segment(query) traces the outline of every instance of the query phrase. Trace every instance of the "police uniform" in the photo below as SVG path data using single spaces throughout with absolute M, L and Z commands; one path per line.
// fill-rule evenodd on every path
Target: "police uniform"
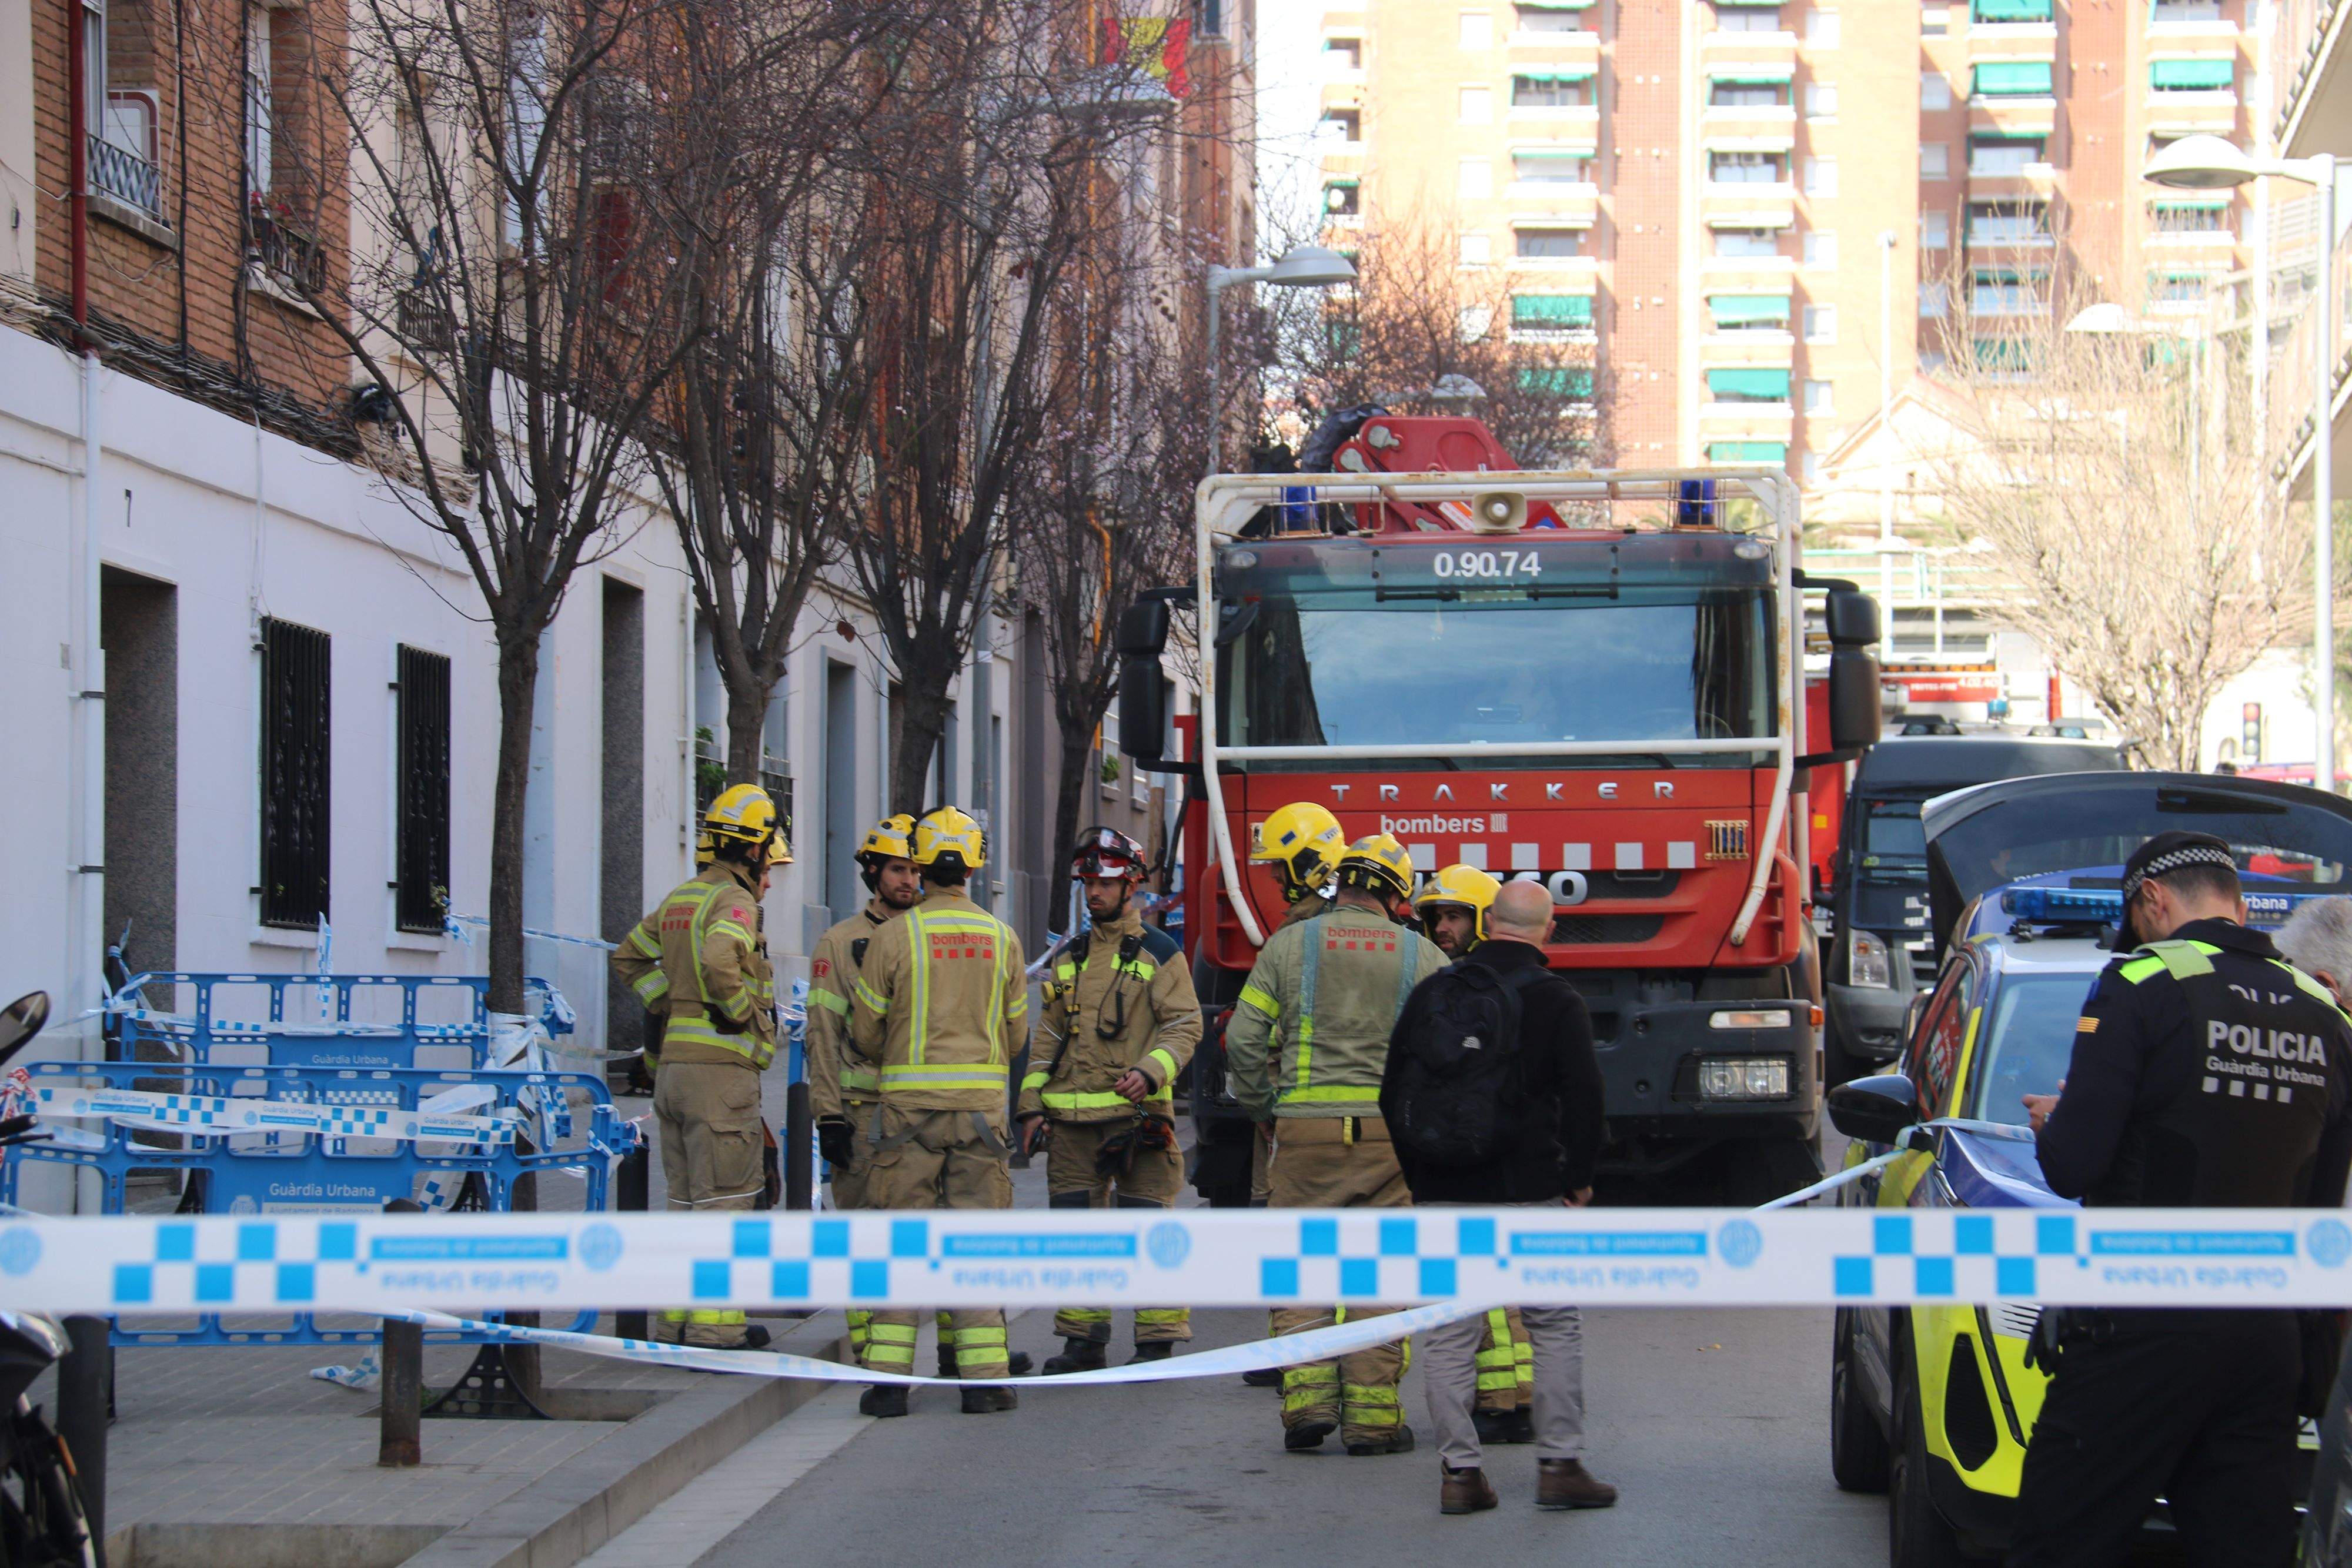
M 1269 1172 L 1271 1206 L 1283 1207 L 1404 1207 L 1412 1201 L 1378 1103 L 1393 1021 L 1414 986 L 1447 962 L 1434 944 L 1370 910 L 1342 905 L 1317 918 L 1285 925 L 1267 938 L 1228 1022 L 1225 1041 L 1231 1090 L 1245 1112 L 1276 1126 Z M 1351 1451 L 1378 1452 L 1405 1436 L 1396 1391 L 1407 1364 L 1405 1345 L 1391 1343 L 1285 1370 L 1283 1421 L 1291 1446 L 1311 1446 L 1336 1425 Z M 1272 1314 L 1275 1334 L 1295 1333 L 1394 1309 L 1288 1307 Z
M 2062 1096 L 2036 1140 L 2051 1189 L 2091 1207 L 2286 1207 L 2340 1204 L 2352 1149 L 2352 1028 L 2324 989 L 2283 960 L 2268 936 L 2224 919 L 2200 919 L 2107 965 L 2081 1016 Z M 2117 1561 L 2161 1492 L 2192 1561 L 2284 1564 L 2291 1556 L 2300 1339 L 2295 1313 L 2282 1311 L 2135 1309 L 2067 1313 L 2064 1343 L 2023 1460 L 2011 1568 Z M 2192 864 L 2229 864 L 2226 845 L 2202 835 L 2168 833 L 2149 841 L 2126 870 L 2126 886 Z

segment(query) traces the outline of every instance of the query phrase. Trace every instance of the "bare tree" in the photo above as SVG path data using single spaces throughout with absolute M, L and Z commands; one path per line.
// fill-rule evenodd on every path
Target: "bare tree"
M 541 642 L 577 570 L 614 548 L 629 517 L 647 412 L 698 335 L 680 285 L 701 267 L 710 162 L 676 134 L 684 118 L 663 91 L 680 30 L 693 24 L 690 0 L 345 0 L 341 37 L 320 27 L 293 63 L 330 131 L 318 144 L 349 162 L 353 253 L 348 277 L 309 262 L 303 240 L 275 214 L 257 213 L 257 257 L 273 287 L 296 290 L 339 334 L 366 382 L 355 402 L 369 452 L 400 498 L 466 560 L 497 646 L 500 728 L 493 800 L 489 894 L 489 1006 L 509 1012 L 521 1009 L 523 812 Z
M 2184 338 L 2177 326 L 2106 304 L 2107 330 L 2068 329 L 2096 297 L 2068 274 L 2053 279 L 2025 268 L 1975 267 L 1952 277 L 1942 374 L 1963 396 L 1968 413 L 1948 442 L 1920 456 L 1957 539 L 1989 551 L 2008 583 L 2000 616 L 2027 632 L 2160 768 L 2195 768 L 2203 715 L 2224 685 L 2276 643 L 2307 633 L 2310 613 L 2308 531 L 2290 519 L 2269 476 L 2242 375 L 2230 372 L 2224 344 Z

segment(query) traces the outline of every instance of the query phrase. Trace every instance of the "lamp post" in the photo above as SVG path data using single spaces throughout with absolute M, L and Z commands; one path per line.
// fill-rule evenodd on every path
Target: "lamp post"
M 1262 281 L 1286 287 L 1328 287 L 1350 283 L 1358 274 L 1347 256 L 1322 246 L 1302 244 L 1293 247 L 1270 266 L 1243 268 L 1212 265 L 1206 277 L 1206 352 L 1211 418 L 1209 471 L 1215 474 L 1221 467 L 1222 423 L 1218 403 L 1221 382 L 1220 331 L 1222 291 L 1234 285 Z
M 1881 258 L 1880 414 L 1883 439 L 1890 439 L 1894 360 L 1893 342 L 1893 314 L 1894 266 L 1898 238 L 1892 229 L 1882 231 L 1876 238 Z M 1894 498 L 1892 461 L 1881 463 L 1879 549 L 1883 631 L 1880 655 L 1882 664 L 1892 664 L 1895 647 L 1895 618 L 1893 612 Z
M 2174 141 L 2151 159 L 2142 172 L 2150 183 L 2182 189 L 2227 189 L 2269 175 L 2315 186 L 2320 204 L 2319 286 L 2315 296 L 2315 366 L 2311 469 L 2315 538 L 2315 787 L 2333 793 L 2336 783 L 2334 735 L 2332 409 L 2336 350 L 2337 308 L 2334 254 L 2336 236 L 2336 155 L 2325 152 L 2300 159 L 2257 158 L 2221 136 L 2194 134 Z M 2256 278 L 2258 291 L 2268 281 Z

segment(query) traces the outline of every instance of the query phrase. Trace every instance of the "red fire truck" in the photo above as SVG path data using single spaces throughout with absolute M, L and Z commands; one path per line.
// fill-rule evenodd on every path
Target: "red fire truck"
M 1689 1170 L 1736 1200 L 1778 1195 L 1819 1176 L 1806 779 L 1874 740 L 1879 726 L 1876 604 L 1848 583 L 1810 583 L 1799 567 L 1798 493 L 1780 470 L 1519 472 L 1477 421 L 1372 415 L 1335 448 L 1328 473 L 1212 476 L 1199 488 L 1196 582 L 1146 598 L 1120 622 L 1122 744 L 1139 767 L 1184 775 L 1185 931 L 1210 1028 L 1193 1071 L 1197 1187 L 1214 1204 L 1246 1202 L 1251 1129 L 1224 1089 L 1221 1021 L 1283 907 L 1276 880 L 1247 859 L 1258 823 L 1285 802 L 1311 800 L 1331 808 L 1350 838 L 1386 831 L 1405 844 L 1421 873 L 1459 861 L 1549 887 L 1558 911 L 1547 953 L 1588 1001 L 1606 1084 L 1612 1175 L 1648 1176 Z M 1161 665 L 1175 609 L 1191 609 L 1201 702 L 1170 758 Z M 1803 671 L 1807 589 L 1825 592 L 1821 616 L 1832 651 L 1824 694 L 1809 706 Z

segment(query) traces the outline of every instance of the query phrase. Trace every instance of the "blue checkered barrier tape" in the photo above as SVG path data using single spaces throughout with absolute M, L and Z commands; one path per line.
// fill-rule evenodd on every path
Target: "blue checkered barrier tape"
M 445 1140 L 474 1144 L 508 1145 L 514 1139 L 514 1118 L 439 1113 L 383 1107 L 161 1092 L 34 1082 L 14 1095 L 0 1092 L 0 1111 L 18 1103 L 43 1119 L 102 1118 L 121 1125 L 202 1136 L 248 1134 L 299 1134 L 402 1141 Z
M 1159 1305 L 1247 1306 L 1490 1300 L 1594 1305 L 1801 1305 L 2027 1301 L 2088 1305 L 2283 1307 L 2352 1305 L 2352 1229 L 2343 1210 L 1589 1209 L 1544 1207 L 1494 1209 L 970 1211 L 638 1215 L 558 1214 L 12 1218 L 0 1221 L 0 1305 L 39 1312 L 121 1313 L 279 1309 L 362 1312 L 734 1307 Z

